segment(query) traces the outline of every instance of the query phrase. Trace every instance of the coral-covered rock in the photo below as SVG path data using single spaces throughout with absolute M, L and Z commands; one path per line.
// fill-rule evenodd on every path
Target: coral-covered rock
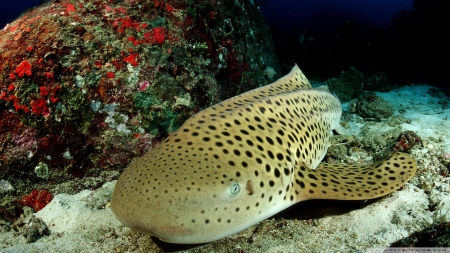
M 330 90 L 337 95 L 341 102 L 346 102 L 361 95 L 363 91 L 363 74 L 354 68 L 350 66 L 349 70 L 342 72 L 339 78 L 331 78 L 327 80 L 327 84 Z
M 104 172 L 121 171 L 135 158 L 148 151 L 170 132 L 176 129 L 188 118 L 200 110 L 227 98 L 273 81 L 281 73 L 272 48 L 272 43 L 267 27 L 257 6 L 251 1 L 186 1 L 182 0 L 156 1 L 133 0 L 127 1 L 109 1 L 91 0 L 87 1 L 61 0 L 46 4 L 29 11 L 0 31 L 0 143 L 0 176 L 12 184 L 16 190 L 14 199 L 35 189 L 47 188 L 51 192 L 58 184 L 87 177 L 98 177 L 102 180 L 110 179 Z M 269 75 L 262 74 L 269 68 L 273 70 Z M 79 191 L 84 186 L 76 186 Z
M 409 152 L 410 149 L 417 145 L 421 144 L 421 139 L 417 134 L 412 131 L 406 131 L 402 133 L 401 133 L 397 139 L 393 146 L 393 150 L 403 152 Z
M 351 113 L 355 113 L 364 118 L 369 120 L 373 120 L 380 121 L 387 118 L 393 114 L 393 109 L 391 105 L 386 101 L 372 92 L 365 92 L 359 99 L 354 101 L 349 105 L 349 109 Z

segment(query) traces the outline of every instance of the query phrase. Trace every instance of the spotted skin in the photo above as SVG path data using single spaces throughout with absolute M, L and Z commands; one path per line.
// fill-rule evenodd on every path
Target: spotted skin
M 417 165 L 414 159 L 405 154 L 396 153 L 384 161 L 368 166 L 355 166 L 320 164 L 330 144 L 333 129 L 339 128 L 341 105 L 338 99 L 324 87 L 313 89 L 296 65 L 288 75 L 269 85 L 243 94 L 206 109 L 186 121 L 181 128 L 172 134 L 159 145 L 130 165 L 120 177 L 115 187 L 111 202 L 112 211 L 123 224 L 137 231 L 155 236 L 164 241 L 175 243 L 203 243 L 213 241 L 238 232 L 300 201 L 311 199 L 369 199 L 385 195 L 401 187 L 414 175 Z

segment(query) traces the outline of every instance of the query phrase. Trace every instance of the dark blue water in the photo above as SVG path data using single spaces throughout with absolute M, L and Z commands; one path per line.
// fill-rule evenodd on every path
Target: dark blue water
M 287 72 L 295 62 L 313 78 L 324 79 L 335 76 L 352 66 L 369 75 L 381 72 L 385 73 L 396 83 L 429 83 L 441 86 L 449 85 L 447 75 L 450 71 L 450 48 L 450 0 L 304 0 L 248 0 L 259 4 L 267 22 L 270 25 L 279 61 Z M 0 0 L 0 29 L 20 15 L 24 11 L 46 0 Z
M 258 2 L 268 24 L 270 25 L 278 58 L 286 72 L 295 62 L 311 77 L 317 79 L 325 79 L 338 76 L 343 71 L 352 66 L 369 76 L 381 72 L 386 74 L 394 83 L 427 83 L 439 86 L 449 86 L 447 75 L 450 71 L 449 51 L 450 39 L 450 1 L 446 0 L 327 0 L 260 0 Z
M 323 32 L 332 32 L 341 27 L 344 22 L 351 20 L 385 29 L 391 24 L 392 19 L 396 17 L 397 13 L 402 10 L 413 10 L 413 0 L 367 0 L 363 1 L 349 0 L 269 0 L 261 5 L 261 9 L 265 16 L 267 22 L 275 26 L 282 32 L 294 32 L 301 33 L 304 28 L 311 28 Z
M 38 5 L 41 1 L 39 0 L 0 0 L 0 29 L 2 29 L 6 24 L 11 22 L 15 20 L 18 16 L 28 9 Z

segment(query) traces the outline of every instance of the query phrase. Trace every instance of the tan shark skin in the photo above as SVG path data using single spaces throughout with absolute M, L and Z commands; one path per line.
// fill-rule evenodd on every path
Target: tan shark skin
M 396 153 L 384 161 L 366 166 L 355 166 L 320 164 L 329 146 L 333 130 L 342 130 L 339 122 L 342 111 L 340 101 L 324 87 L 313 88 L 296 64 L 289 74 L 271 84 L 229 99 L 206 109 L 193 116 L 159 145 L 130 165 L 120 177 L 115 187 L 111 202 L 112 211 L 123 224 L 134 230 L 157 237 L 166 242 L 187 244 L 208 242 L 224 238 L 247 228 L 298 202 L 310 199 L 362 200 L 383 196 L 401 187 L 414 175 L 417 168 L 416 161 L 406 154 Z

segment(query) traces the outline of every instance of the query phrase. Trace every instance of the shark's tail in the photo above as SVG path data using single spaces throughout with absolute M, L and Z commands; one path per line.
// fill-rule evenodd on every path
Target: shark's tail
M 385 160 L 371 165 L 364 166 L 321 164 L 314 170 L 309 169 L 304 166 L 300 166 L 295 175 L 295 180 L 294 187 L 298 193 L 298 200 L 313 199 L 328 199 L 351 200 L 359 200 L 377 198 L 389 194 L 404 185 L 408 180 L 412 178 L 417 169 L 417 162 L 411 157 L 404 153 L 395 153 Z

